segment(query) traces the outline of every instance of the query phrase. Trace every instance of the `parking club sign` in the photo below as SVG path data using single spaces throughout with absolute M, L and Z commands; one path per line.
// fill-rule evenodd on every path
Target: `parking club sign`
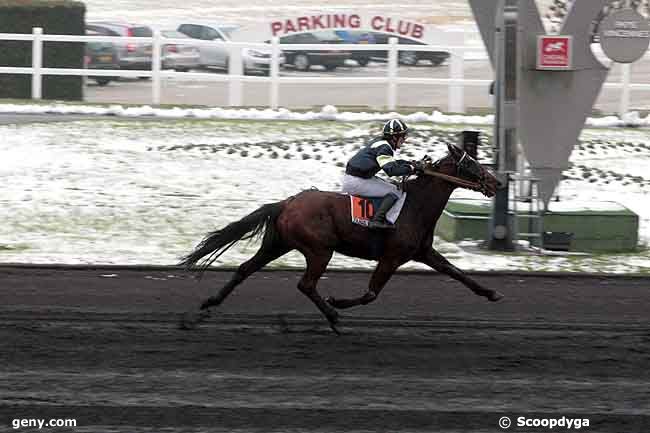
M 539 35 L 537 43 L 537 69 L 544 70 L 572 70 L 572 36 L 557 36 Z

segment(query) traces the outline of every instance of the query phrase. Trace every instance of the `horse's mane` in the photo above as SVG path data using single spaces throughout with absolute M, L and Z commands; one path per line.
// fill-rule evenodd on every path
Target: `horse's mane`
M 431 176 L 423 175 L 419 175 L 419 176 L 407 179 L 404 183 L 405 191 L 407 191 L 411 188 L 416 188 L 425 183 L 429 183 L 435 179 Z M 438 169 L 445 166 L 446 166 L 450 159 L 453 161 L 453 157 L 452 159 L 450 154 L 449 153 L 444 156 L 434 161 L 429 158 L 430 163 L 429 161 L 425 167 L 431 170 L 440 171 L 444 173 L 445 172 Z

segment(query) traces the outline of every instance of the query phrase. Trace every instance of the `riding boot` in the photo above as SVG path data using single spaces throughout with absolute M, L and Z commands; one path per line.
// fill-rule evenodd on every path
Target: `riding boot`
M 396 227 L 385 218 L 388 212 L 398 199 L 398 197 L 392 194 L 387 194 L 383 199 L 379 207 L 376 211 L 373 217 L 369 222 L 368 228 L 373 229 L 393 229 Z

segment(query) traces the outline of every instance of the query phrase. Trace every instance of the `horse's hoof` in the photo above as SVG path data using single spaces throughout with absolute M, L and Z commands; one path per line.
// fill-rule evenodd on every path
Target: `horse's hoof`
M 197 311 L 189 311 L 183 314 L 180 321 L 179 325 L 179 329 L 184 330 L 195 330 L 202 321 L 209 316 L 209 312 L 206 310 Z
M 330 305 L 334 307 L 336 307 L 336 301 L 333 297 L 329 296 L 325 298 L 325 301 Z
M 492 291 L 487 297 L 489 298 L 487 299 L 493 302 L 496 302 L 502 299 L 504 296 L 503 294 L 497 291 Z
M 195 330 L 198 324 L 198 320 L 194 317 L 192 316 L 196 313 L 193 313 L 187 312 L 182 315 L 179 321 L 178 328 L 178 329 L 183 330 Z
M 212 298 L 212 296 L 201 303 L 200 308 L 201 311 L 203 311 L 209 308 L 213 305 Z
M 338 336 L 342 335 L 341 334 L 337 327 L 337 325 L 339 321 L 338 316 L 335 317 L 330 319 L 328 319 L 329 324 L 331 328 L 336 334 Z

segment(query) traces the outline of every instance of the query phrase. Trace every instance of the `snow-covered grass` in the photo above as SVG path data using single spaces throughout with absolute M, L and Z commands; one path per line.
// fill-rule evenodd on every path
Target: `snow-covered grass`
M 118 105 L 93 105 L 62 103 L 47 104 L 13 103 L 0 104 L 0 113 L 21 114 L 65 114 L 111 116 L 133 118 L 206 119 L 249 120 L 267 120 L 332 121 L 355 122 L 387 120 L 396 116 L 410 122 L 433 122 L 437 124 L 460 125 L 492 125 L 494 120 L 494 115 L 469 115 L 447 114 L 436 111 L 429 113 L 418 111 L 407 114 L 392 112 L 349 110 L 339 112 L 336 106 L 326 105 L 319 111 L 293 111 L 282 108 L 276 110 L 261 108 L 250 108 L 238 109 L 234 108 L 176 107 L 161 107 Z M 589 117 L 586 122 L 587 127 L 601 128 L 624 127 L 630 128 L 650 126 L 650 114 L 644 117 L 634 110 L 621 118 L 617 116 Z
M 281 108 L 277 110 L 262 108 L 224 108 L 216 107 L 212 108 L 190 107 L 163 107 L 116 105 L 87 105 L 62 103 L 46 104 L 0 103 L 0 113 L 25 114 L 55 114 L 100 115 L 134 118 L 154 117 L 178 119 L 218 119 L 241 120 L 259 120 L 336 121 L 352 122 L 380 120 L 398 116 L 412 122 L 429 122 L 473 124 L 491 124 L 493 120 L 493 115 L 483 116 L 447 115 L 439 112 L 427 113 L 419 111 L 404 115 L 396 112 L 387 112 L 350 110 L 342 112 L 332 105 L 327 105 L 318 111 L 300 111 Z
M 220 110 L 233 118 L 217 120 L 198 120 L 203 116 L 191 115 L 154 120 L 107 118 L 66 123 L 0 126 L 3 140 L 0 144 L 0 176 L 3 186 L 0 234 L 0 262 L 159 264 L 173 264 L 211 230 L 238 219 L 264 203 L 279 200 L 313 186 L 325 190 L 338 190 L 343 163 L 378 130 L 388 113 L 340 113 L 333 107 L 302 117 L 287 111 L 278 119 L 267 112 L 248 110 Z M 640 214 L 641 224 L 639 252 L 627 254 L 603 255 L 570 254 L 566 255 L 498 254 L 480 249 L 476 242 L 449 243 L 436 238 L 434 246 L 460 268 L 479 270 L 528 270 L 650 273 L 650 210 L 648 200 L 650 149 L 650 132 L 643 129 L 585 129 L 559 191 L 561 201 L 616 201 Z M 481 130 L 485 141 L 491 133 L 490 117 L 475 119 L 423 113 L 407 119 L 413 123 L 413 132 L 401 156 L 412 160 L 428 154 L 437 159 L 446 152 L 445 142 L 457 142 L 456 133 L 469 127 Z M 256 251 L 257 244 L 242 244 L 223 255 L 218 264 L 237 265 Z M 331 266 L 349 268 L 372 267 L 374 263 L 335 255 Z M 292 253 L 273 263 L 282 266 L 303 266 L 303 258 Z M 482 146 L 480 159 L 491 160 L 491 148 Z M 478 193 L 458 191 L 453 196 L 476 198 Z M 148 117 L 161 114 L 144 107 Z M 405 267 L 420 268 L 415 263 Z M 0 111 L 10 111 L 5 105 Z

